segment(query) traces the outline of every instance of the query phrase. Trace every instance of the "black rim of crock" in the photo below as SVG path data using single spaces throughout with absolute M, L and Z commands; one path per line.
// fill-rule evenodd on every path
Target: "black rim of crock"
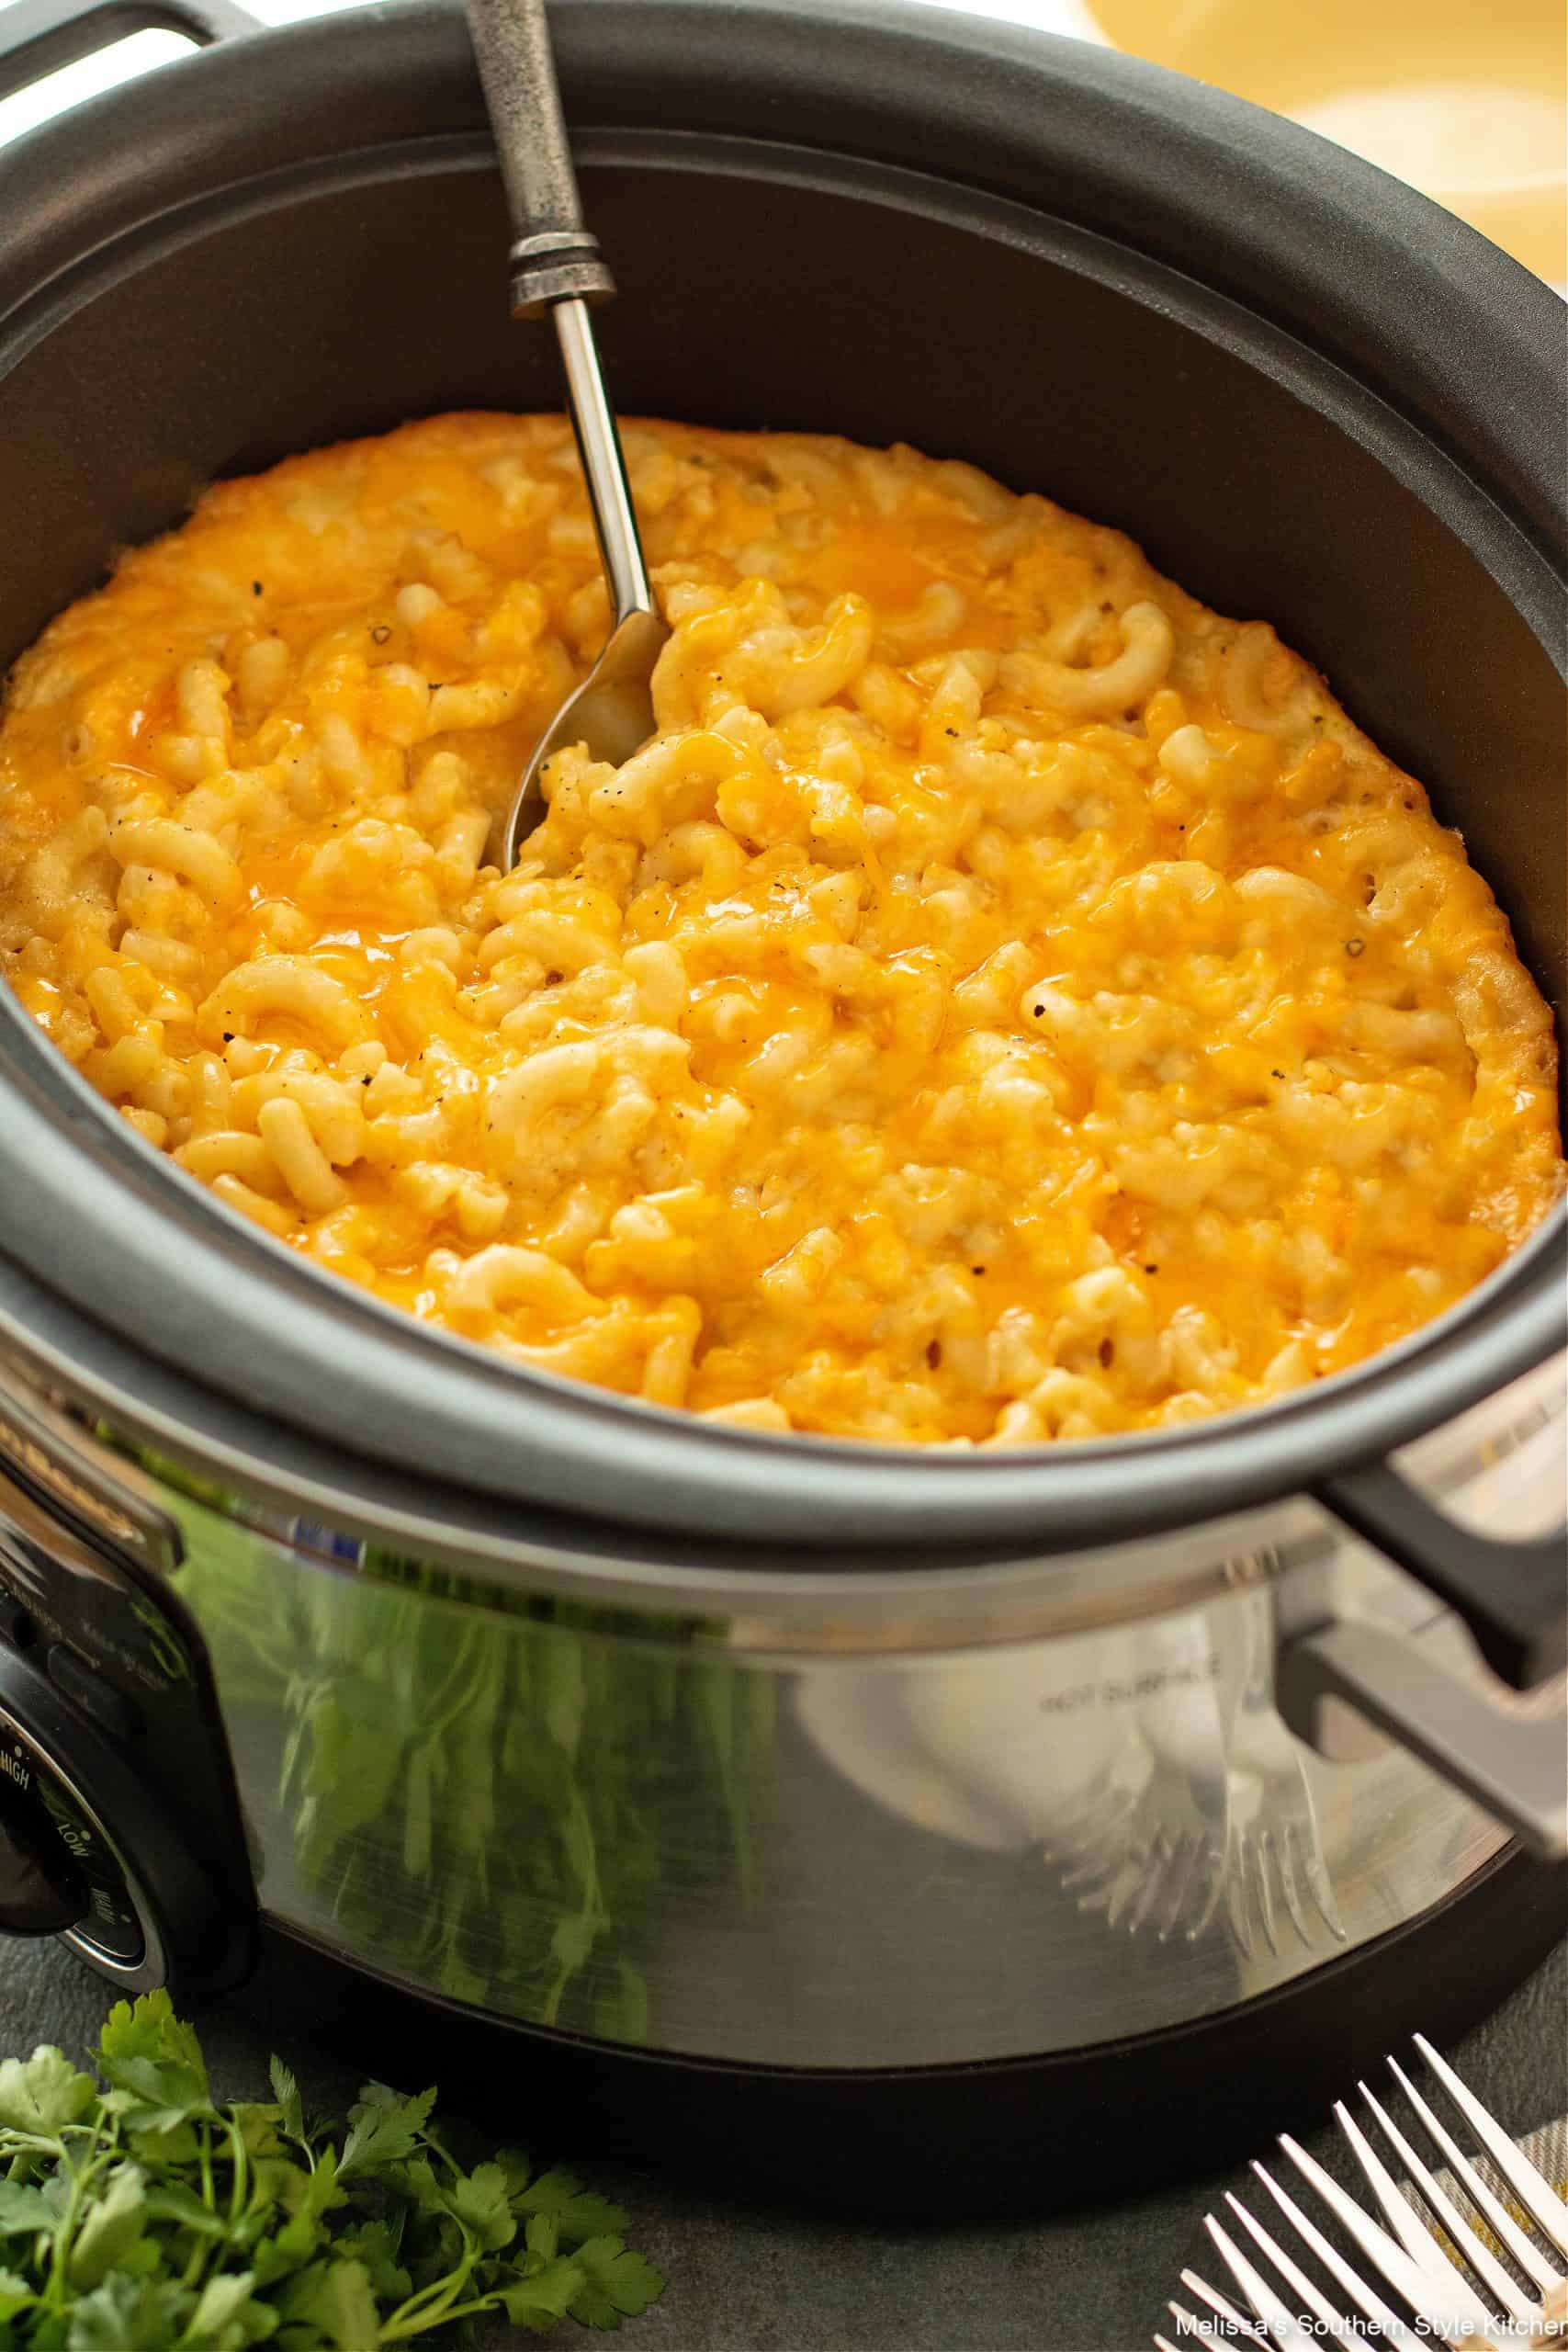
M 976 1458 L 800 1436 L 773 1438 L 731 1430 L 512 1365 L 349 1289 L 235 1217 L 118 1122 L 6 1001 L 0 1033 L 13 1089 L 0 1132 L 0 1197 L 13 1202 L 0 1242 L 75 1306 L 205 1384 L 358 1453 L 504 1499 L 713 1536 L 869 1546 L 1026 1540 L 1039 1551 L 1118 1540 L 1260 1503 L 1397 1447 L 1506 1383 L 1562 1343 L 1564 1212 L 1463 1304 L 1395 1349 L 1281 1402 L 1176 1431 Z M 1118 240 L 1122 259 L 1202 268 L 1203 286 L 1309 342 L 1302 356 L 1352 377 L 1429 456 L 1449 458 L 1472 528 L 1560 667 L 1563 488 L 1557 427 L 1561 305 L 1514 264 L 1421 197 L 1307 133 L 1201 85 L 1088 46 L 916 7 L 846 11 L 811 0 L 746 6 L 743 40 L 728 0 L 568 0 L 554 12 L 569 116 L 614 129 L 652 119 L 703 132 L 754 119 L 832 159 L 944 175 Z M 238 198 L 297 192 L 311 158 L 338 156 L 343 89 L 354 88 L 355 152 L 389 171 L 414 141 L 473 145 L 484 124 L 463 21 L 456 5 L 367 8 L 245 40 L 104 99 L 22 142 L 0 166 L 0 202 L 15 230 L 0 276 L 0 373 L 82 295 L 82 275 L 134 271 L 151 232 L 197 235 Z

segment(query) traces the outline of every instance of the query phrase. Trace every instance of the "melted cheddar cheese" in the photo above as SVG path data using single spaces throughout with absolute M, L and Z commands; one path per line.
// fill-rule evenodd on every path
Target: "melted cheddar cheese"
M 659 734 L 618 771 L 567 752 L 513 874 L 485 864 L 489 831 L 540 729 L 604 637 L 607 605 L 570 438 L 558 418 L 440 418 L 214 488 L 188 521 L 55 621 L 14 673 L 0 738 L 0 961 L 21 1001 L 97 1091 L 230 1206 L 332 1272 L 524 1363 L 759 1429 L 999 1445 L 1135 1430 L 1264 1400 L 1382 1349 L 1457 1300 L 1530 1230 L 1561 1186 L 1550 1021 L 1489 892 L 1413 782 L 1373 749 L 1267 626 L 1223 621 L 1155 573 L 1129 541 L 956 465 L 830 440 L 637 424 L 626 439 L 653 573 L 674 632 L 654 683 Z

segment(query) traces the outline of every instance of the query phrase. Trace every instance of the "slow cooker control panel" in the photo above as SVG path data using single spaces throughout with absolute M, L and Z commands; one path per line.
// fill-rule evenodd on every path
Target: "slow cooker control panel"
M 111 1521 L 95 1520 L 91 1492 L 45 1482 L 32 1455 L 18 1460 L 12 1433 L 0 1422 L 0 1936 L 59 1936 L 124 1991 L 167 1984 L 187 1991 L 234 1980 L 248 1964 L 254 1902 L 229 1758 L 199 1637 L 163 1577 L 131 1557 Z M 164 1564 L 178 1557 L 178 1534 L 170 1521 Z

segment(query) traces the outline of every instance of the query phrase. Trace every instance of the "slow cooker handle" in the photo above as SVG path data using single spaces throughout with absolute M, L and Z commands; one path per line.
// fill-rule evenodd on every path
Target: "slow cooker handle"
M 258 21 L 231 0 L 15 0 L 0 9 L 0 97 L 14 94 L 47 75 L 137 32 L 153 28 L 184 34 L 200 47 L 260 29 Z
M 1461 1615 L 1492 1669 L 1517 1690 L 1531 1690 L 1561 1670 L 1568 1659 L 1568 1527 L 1524 1541 L 1497 1538 L 1460 1525 L 1419 1492 L 1386 1461 L 1323 1480 L 1314 1489 L 1316 1500 L 1357 1534 L 1399 1565 Z
M 1281 1640 L 1276 1666 L 1276 1701 L 1288 1728 L 1331 1762 L 1359 1762 L 1389 1737 L 1474 1801 L 1537 1855 L 1553 1862 L 1568 1856 L 1568 1722 L 1562 1691 L 1530 1701 L 1493 1695 L 1444 1671 L 1404 1634 L 1370 1623 L 1342 1618 L 1311 1625 Z

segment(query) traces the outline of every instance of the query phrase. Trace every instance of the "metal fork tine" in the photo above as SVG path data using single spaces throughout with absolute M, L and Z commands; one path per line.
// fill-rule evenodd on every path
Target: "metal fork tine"
M 1510 2318 L 1526 2324 L 1539 2316 L 1539 2309 L 1483 2244 L 1364 2081 L 1358 2086 L 1377 2123 L 1448 2235 L 1451 2247 L 1471 2267 Z M 1400 2215 L 1385 2204 L 1387 2215 L 1414 2254 L 1416 2250 L 1404 2232 Z M 1404 2219 L 1420 2230 L 1402 2196 L 1395 2202 L 1404 2209 Z
M 1377 2293 L 1344 2258 L 1261 2164 L 1254 2163 L 1252 2169 L 1300 2236 L 1368 2320 L 1383 2333 L 1397 2337 L 1409 2332 L 1406 2326 Z
M 1197 1916 L 1188 1923 L 1185 1931 L 1188 1941 L 1194 1941 L 1207 1929 L 1216 1914 L 1223 1894 L 1225 1876 L 1223 1853 L 1212 1850 L 1209 1856 L 1205 1895 Z
M 1297 1867 L 1296 1840 L 1293 1826 L 1287 1823 L 1276 1845 L 1276 1858 L 1279 1876 L 1286 1906 L 1298 1937 L 1303 1946 L 1310 1947 L 1313 1938 L 1305 1917 Z
M 1280 2143 L 1299 2170 L 1329 2206 L 1356 2244 L 1389 2284 L 1405 2300 L 1417 2318 L 1426 2320 L 1447 2339 L 1473 2340 L 1478 2324 L 1483 2335 L 1495 2324 L 1457 2270 L 1450 2269 L 1452 2281 L 1433 2279 L 1380 2224 L 1371 2219 L 1347 2192 L 1289 2135 L 1281 2135 Z
M 1159 1897 L 1175 1883 L 1179 1900 L 1192 1863 L 1186 1838 L 1173 1841 L 1162 1831 L 1154 1842 L 1125 1921 L 1130 1931 L 1136 1931 L 1148 1919 Z
M 1269 1865 L 1273 1851 L 1272 1831 L 1264 1830 L 1257 1841 L 1256 1890 L 1262 1929 L 1270 1953 L 1278 1956 L 1280 1948 L 1276 1927 L 1276 1917 Z
M 1344 2102 L 1336 2102 L 1334 2113 L 1382 2209 L 1411 2257 L 1438 2290 L 1450 2293 L 1457 2284 L 1467 2303 L 1460 2305 L 1461 2314 L 1489 2328 L 1496 2315 L 1482 2302 L 1414 2213 L 1397 2185 Z
M 1180 2273 L 1180 2281 L 1203 2301 L 1228 2327 L 1247 2339 L 1262 2345 L 1265 2352 L 1272 2352 L 1259 2330 L 1220 2293 L 1189 2268 Z
M 1228 1916 L 1234 1939 L 1244 1958 L 1251 1959 L 1253 1952 L 1253 1939 L 1247 1913 L 1251 1873 L 1247 1867 L 1247 1857 L 1244 1854 L 1241 1866 L 1227 1875 L 1225 1893 Z
M 1334 2112 L 1388 2222 L 1414 2260 L 1422 2267 L 1429 2268 L 1435 2249 L 1433 2238 L 1412 2210 L 1343 2102 L 1336 2102 Z M 1365 2084 L 1358 2086 L 1366 2093 Z
M 1074 1891 L 1087 1886 L 1092 1892 L 1112 1882 L 1121 1871 L 1123 1857 L 1111 1857 L 1096 1850 L 1075 1861 L 1062 1871 L 1061 1883 L 1064 1891 Z
M 1150 1854 L 1132 1857 L 1130 1868 L 1125 1866 L 1111 1883 L 1109 1897 L 1105 1905 L 1104 1916 L 1109 1925 L 1114 1928 L 1120 1925 L 1147 1883 L 1147 1872 L 1154 1864 Z
M 1227 2339 L 1223 2339 L 1193 2313 L 1171 2300 L 1168 2307 L 1178 2322 L 1179 2331 L 1204 2348 L 1202 2352 L 1226 2352 Z M 1257 2341 L 1264 2352 L 1272 2351 L 1259 2336 Z M 1190 2279 L 1190 2274 L 1183 2274 L 1184 2278 Z
M 1284 2249 L 1276 2242 L 1233 2193 L 1227 2192 L 1226 2203 L 1289 2286 L 1318 2320 L 1332 2329 L 1342 2326 L 1343 2318 Z
M 1339 1915 L 1330 1882 L 1317 1846 L 1314 1836 L 1303 1838 L 1305 1877 L 1316 1907 L 1332 1935 L 1340 1942 L 1347 1941 L 1348 1932 Z
M 1387 2064 L 1435 2147 L 1454 2169 L 1451 2187 L 1439 2178 L 1364 2080 L 1358 2085 L 1369 2119 L 1365 2129 L 1345 2102 L 1336 2103 L 1334 2116 L 1375 2202 L 1370 2207 L 1347 2191 L 1292 2136 L 1281 2133 L 1278 2145 L 1372 2268 L 1407 2307 L 1410 2318 L 1400 2318 L 1259 2163 L 1251 2170 L 1292 2229 L 1382 2340 L 1404 2349 L 1437 2338 L 1472 2352 L 1492 2352 L 1510 2335 L 1560 2335 L 1568 2320 L 1568 2286 L 1488 2186 L 1393 2057 Z M 1173 2300 L 1179 2343 L 1156 2335 L 1155 2352 L 1179 2352 L 1181 2340 L 1208 2352 L 1234 2352 L 1238 2340 L 1252 2352 L 1317 2352 L 1318 2338 L 1354 2331 L 1359 2324 L 1313 2278 L 1234 2194 L 1225 2192 L 1228 2227 L 1213 2212 L 1203 2218 L 1207 2233 L 1257 2325 L 1189 2268 L 1181 2282 L 1213 2317 L 1195 2317 Z M 1417 2048 L 1544 2240 L 1568 2261 L 1568 2207 L 1422 2035 Z M 1270 1853 L 1266 1841 L 1253 1841 L 1243 1858 L 1263 1871 L 1252 1892 L 1266 1928 Z M 1292 1917 L 1291 1856 L 1285 1849 L 1279 1888 Z M 1539 2293 L 1534 2297 L 1500 2258 L 1483 2224 Z
M 1314 2342 L 1298 2318 L 1280 2298 L 1274 2289 L 1213 2216 L 1207 2216 L 1204 2224 L 1212 2239 L 1255 2312 L 1280 2347 L 1280 2352 L 1316 2352 Z
M 1184 1867 L 1170 1875 L 1158 1890 L 1159 1901 L 1149 1905 L 1148 1921 L 1161 1942 L 1168 1941 L 1186 1908 L 1190 1891 L 1194 1884 L 1201 1856 L 1201 1845 L 1195 1838 L 1183 1843 Z
M 1387 2063 L 1408 2100 L 1476 2208 L 1511 2257 L 1545 2295 L 1560 2281 L 1555 2272 L 1483 2180 L 1398 2063 L 1391 2057 Z
M 1568 2208 L 1424 2036 L 1416 2034 L 1414 2041 L 1427 2064 L 1462 2112 L 1509 2186 L 1561 2257 L 1568 2260 Z

